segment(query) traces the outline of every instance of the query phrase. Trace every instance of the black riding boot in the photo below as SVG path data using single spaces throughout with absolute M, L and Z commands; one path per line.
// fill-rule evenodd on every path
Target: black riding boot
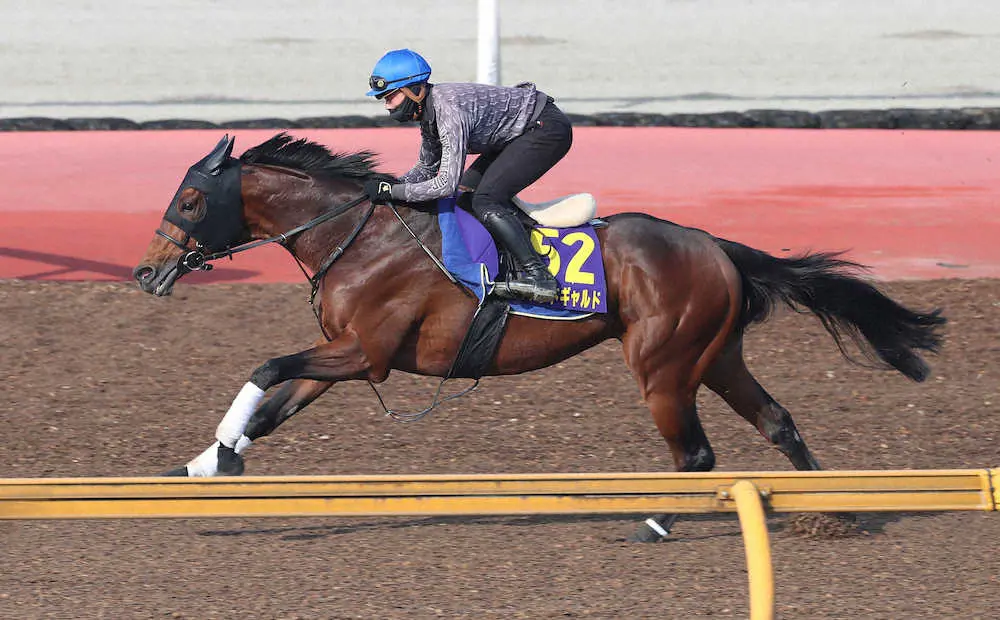
M 551 303 L 557 300 L 559 289 L 557 280 L 552 275 L 542 261 L 540 256 L 531 245 L 528 235 L 515 214 L 511 211 L 494 210 L 485 214 L 482 222 L 496 241 L 507 249 L 513 257 L 518 273 L 509 275 L 507 282 L 496 282 L 495 293 L 501 297 L 518 298 L 539 303 Z

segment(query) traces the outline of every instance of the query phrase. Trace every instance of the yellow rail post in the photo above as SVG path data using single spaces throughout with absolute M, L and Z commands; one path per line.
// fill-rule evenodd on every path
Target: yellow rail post
M 755 484 L 747 480 L 739 480 L 728 490 L 736 505 L 744 541 L 748 575 L 750 602 L 750 620 L 772 620 L 774 616 L 774 582 L 770 546 L 765 514 L 761 498 L 761 492 Z M 724 491 L 722 498 L 726 499 Z
M 990 481 L 990 486 L 992 490 L 992 502 L 991 511 L 1000 511 L 1000 468 L 995 468 L 990 471 L 989 475 Z

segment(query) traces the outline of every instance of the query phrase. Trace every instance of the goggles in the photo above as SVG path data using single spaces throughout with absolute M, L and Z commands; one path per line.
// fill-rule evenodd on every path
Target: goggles
M 370 88 L 373 90 L 381 91 L 393 84 L 402 82 L 425 75 L 424 73 L 419 73 L 410 76 L 389 80 L 383 77 L 374 75 L 371 76 L 369 82 Z M 374 96 L 380 100 L 389 95 L 397 89 L 391 89 Z

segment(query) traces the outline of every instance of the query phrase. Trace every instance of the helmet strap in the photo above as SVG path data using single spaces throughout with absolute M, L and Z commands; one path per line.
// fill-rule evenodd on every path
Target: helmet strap
M 390 117 L 401 123 L 419 120 L 423 113 L 423 103 L 428 92 L 427 84 L 419 84 L 420 92 L 415 94 L 409 86 L 398 89 L 406 95 L 404 101 L 389 113 Z
M 412 85 L 418 87 L 419 87 L 419 93 L 415 93 L 410 86 L 405 86 L 400 89 L 407 97 L 419 104 L 423 102 L 426 97 L 428 90 L 426 83 Z

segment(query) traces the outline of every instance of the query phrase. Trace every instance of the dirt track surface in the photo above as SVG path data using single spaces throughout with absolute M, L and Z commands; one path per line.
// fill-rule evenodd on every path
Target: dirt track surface
M 742 544 L 735 516 L 683 518 L 666 544 L 640 545 L 621 542 L 635 527 L 636 518 L 604 517 L 297 519 L 50 522 L 0 522 L 0 618 L 534 618 L 747 617 L 747 585 Z M 180 285 L 172 299 L 153 299 L 124 284 L 2 282 L 0 286 L 0 361 L 2 372 L 0 462 L 4 476 L 148 475 L 183 463 L 210 444 L 216 424 L 253 368 L 269 357 L 302 349 L 318 336 L 301 285 Z M 367 385 L 337 387 L 248 452 L 248 474 L 572 472 L 671 470 L 671 461 L 627 372 L 617 343 L 607 343 L 554 368 L 522 377 L 487 379 L 480 390 L 414 425 L 402 426 L 382 417 Z M 888 289 L 907 304 L 944 307 L 950 319 L 944 352 L 932 361 L 935 372 L 925 384 L 848 365 L 814 319 L 786 314 L 747 335 L 749 364 L 763 385 L 792 412 L 810 448 L 831 469 L 959 468 L 1000 466 L 1000 280 L 893 283 Z M 1000 515 L 953 514 L 861 516 L 869 534 L 845 539 L 803 538 L 787 530 L 788 516 L 771 517 L 778 611 L 781 618 L 988 618 L 1000 608 Z M 701 400 L 702 418 L 722 470 L 791 469 L 788 463 L 718 399 L 706 393 Z M 430 397 L 433 380 L 399 375 L 391 377 L 386 392 L 393 405 L 421 407 Z

